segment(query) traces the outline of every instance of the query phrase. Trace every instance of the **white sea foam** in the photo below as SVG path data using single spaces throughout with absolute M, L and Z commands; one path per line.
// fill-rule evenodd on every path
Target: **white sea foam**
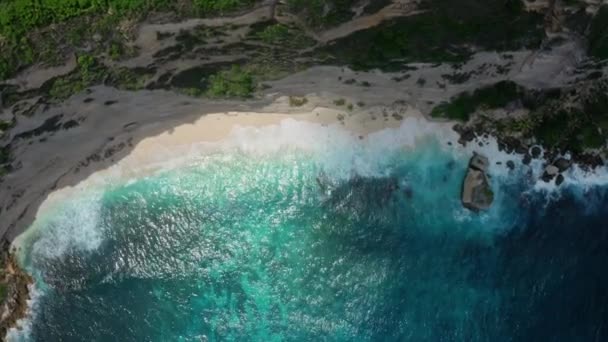
M 172 150 L 158 151 L 158 160 L 154 168 L 164 171 L 195 162 L 207 153 L 242 153 L 254 155 L 275 154 L 294 150 L 312 154 L 323 164 L 323 168 L 333 178 L 348 178 L 354 175 L 365 176 L 386 176 L 390 160 L 386 159 L 391 151 L 412 149 L 427 142 L 428 138 L 435 139 L 443 149 L 449 151 L 462 162 L 466 162 L 474 151 L 486 155 L 491 163 L 489 171 L 496 190 L 499 182 L 516 181 L 530 172 L 534 185 L 532 190 L 547 192 L 550 199 L 560 195 L 559 189 L 575 186 L 584 189 L 593 186 L 608 184 L 608 173 L 605 167 L 589 172 L 575 165 L 564 174 L 565 180 L 561 187 L 557 187 L 554 182 L 546 183 L 539 179 L 544 167 L 542 160 L 533 160 L 529 166 L 523 165 L 521 155 L 500 151 L 496 139 L 491 137 L 478 140 L 482 144 L 470 143 L 464 148 L 457 143 L 458 135 L 446 124 L 430 122 L 420 118 L 407 117 L 398 128 L 387 128 L 370 134 L 363 138 L 338 124 L 327 125 L 286 119 L 277 124 L 259 127 L 235 127 L 230 135 L 220 142 L 193 144 L 176 152 Z M 71 250 L 92 251 L 99 247 L 102 241 L 103 235 L 100 219 L 101 192 L 91 191 L 91 183 L 97 188 L 112 184 L 122 177 L 120 166 L 115 166 L 103 173 L 97 174 L 77 186 L 70 196 L 63 196 L 61 204 L 47 210 L 48 215 L 41 215 L 34 225 L 14 242 L 18 246 L 24 246 L 32 255 L 47 258 L 59 258 Z M 33 288 L 29 318 L 19 322 L 21 330 L 12 329 L 7 336 L 10 341 L 27 340 L 31 326 L 31 319 L 35 317 L 36 304 L 43 291 Z M 508 222 L 502 222 L 506 216 L 500 210 L 511 210 L 495 207 L 480 217 L 489 226 L 508 226 Z M 464 222 L 474 219 L 476 215 L 467 210 L 460 208 L 451 213 L 457 221 Z M 510 171 L 506 166 L 507 161 L 513 161 L 516 171 Z M 502 193 L 496 192 L 496 202 L 502 202 Z
M 419 118 L 407 117 L 398 128 L 387 128 L 371 133 L 364 138 L 337 123 L 325 126 L 317 123 L 304 122 L 291 119 L 285 119 L 278 124 L 260 127 L 236 127 L 226 139 L 218 143 L 206 143 L 199 146 L 198 152 L 218 149 L 223 151 L 234 150 L 244 153 L 257 155 L 264 154 L 274 154 L 293 149 L 312 154 L 323 163 L 324 169 L 338 177 L 350 177 L 355 174 L 361 176 L 381 176 L 386 175 L 386 156 L 394 151 L 413 148 L 426 137 L 433 136 L 442 141 L 454 141 L 458 138 L 455 133 L 444 124 L 435 123 Z
M 33 226 L 23 234 L 14 242 L 17 247 L 25 247 L 34 257 L 55 258 L 61 257 L 70 250 L 89 251 L 96 249 L 102 241 L 102 233 L 100 229 L 101 194 L 88 192 L 79 195 L 60 203 L 56 202 L 55 206 L 47 209 L 43 215 L 37 219 Z
M 258 156 L 298 151 L 311 154 L 321 163 L 324 170 L 333 179 L 346 179 L 355 175 L 367 177 L 385 176 L 389 173 L 391 161 L 386 158 L 394 151 L 412 149 L 433 139 L 462 162 L 466 162 L 474 151 L 489 157 L 491 181 L 496 189 L 500 183 L 517 182 L 522 177 L 529 177 L 534 185 L 531 190 L 549 193 L 548 198 L 557 197 L 561 188 L 568 186 L 588 187 L 608 184 L 608 173 L 605 167 L 589 172 L 575 166 L 564 173 L 565 181 L 561 187 L 557 187 L 554 182 L 547 183 L 540 180 L 545 165 L 543 160 L 535 159 L 528 165 L 522 165 L 522 155 L 501 151 L 495 138 L 491 137 L 483 138 L 464 147 L 457 143 L 458 134 L 452 130 L 450 124 L 433 122 L 417 117 L 406 117 L 399 127 L 380 130 L 362 137 L 338 123 L 326 125 L 287 118 L 276 124 L 257 127 L 236 126 L 226 138 L 217 142 L 203 142 L 180 148 L 178 152 L 168 149 L 159 152 L 155 168 L 162 172 L 194 163 L 208 153 L 220 153 L 228 155 L 235 152 Z M 70 249 L 93 250 L 98 247 L 102 239 L 99 225 L 100 195 L 91 195 L 90 187 L 99 188 L 118 182 L 124 184 L 129 181 L 122 179 L 120 164 L 101 173 L 95 174 L 75 188 L 76 196 L 73 192 L 62 201 L 68 203 L 67 197 L 79 198 L 61 210 L 48 222 L 38 222 L 17 241 L 27 240 L 37 231 L 36 226 L 45 226 L 45 232 L 35 239 L 32 252 L 48 257 L 59 257 Z M 509 160 L 515 164 L 515 171 L 510 171 L 506 164 Z M 497 193 L 497 201 L 502 194 Z

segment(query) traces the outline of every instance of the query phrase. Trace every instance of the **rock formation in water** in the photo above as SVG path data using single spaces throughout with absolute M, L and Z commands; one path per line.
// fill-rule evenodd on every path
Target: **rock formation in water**
M 469 163 L 467 173 L 464 180 L 461 197 L 463 206 L 473 211 L 488 210 L 493 201 L 494 195 L 488 180 L 487 173 L 487 169 L 489 165 L 489 161 L 486 157 L 479 154 L 474 154 Z

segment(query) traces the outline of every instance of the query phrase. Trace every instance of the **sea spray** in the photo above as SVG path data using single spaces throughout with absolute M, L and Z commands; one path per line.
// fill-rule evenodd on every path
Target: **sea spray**
M 31 231 L 19 239 L 25 266 L 36 276 L 38 292 L 26 339 L 53 339 L 68 334 L 78 339 L 162 340 L 413 340 L 516 340 L 553 336 L 539 335 L 529 316 L 542 314 L 543 297 L 526 291 L 563 273 L 562 264 L 538 257 L 542 250 L 557 251 L 570 238 L 565 227 L 550 243 L 524 239 L 521 234 L 552 234 L 537 217 L 543 217 L 551 228 L 561 224 L 554 212 L 563 205 L 584 224 L 597 222 L 606 196 L 595 184 L 585 197 L 601 204 L 591 211 L 581 211 L 574 183 L 580 169 L 569 170 L 562 196 L 549 200 L 534 177 L 542 170 L 541 160 L 525 167 L 517 155 L 500 152 L 495 139 L 484 139 L 481 145 L 457 146 L 455 134 L 441 125 L 407 118 L 401 127 L 381 131 L 361 137 L 336 125 L 329 126 L 286 120 L 275 126 L 238 128 L 222 143 L 200 143 L 178 162 L 171 160 L 157 172 L 133 179 L 108 178 L 106 187 L 80 185 L 81 191 L 53 209 L 40 214 Z M 488 211 L 477 215 L 462 208 L 458 196 L 466 164 L 473 150 L 486 154 L 492 163 L 490 172 L 496 195 L 494 206 Z M 556 290 L 584 301 L 585 293 L 564 284 Z M 584 326 L 572 325 L 576 336 L 588 336 Z M 505 166 L 510 159 L 517 165 L 513 171 Z M 556 261 L 570 256 L 555 254 Z M 516 250 L 517 243 L 530 249 Z M 49 249 L 54 244 L 60 247 L 50 253 Z M 530 241 L 538 243 L 538 253 Z

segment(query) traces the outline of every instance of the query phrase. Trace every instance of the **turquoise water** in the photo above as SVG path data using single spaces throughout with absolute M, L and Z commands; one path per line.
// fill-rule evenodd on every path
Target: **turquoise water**
M 458 199 L 467 159 L 431 137 L 413 149 L 387 148 L 380 156 L 377 151 L 357 159 L 357 167 L 346 169 L 328 161 L 354 155 L 347 145 L 332 147 L 330 155 L 287 148 L 259 155 L 238 151 L 206 155 L 178 168 L 147 177 L 77 194 L 40 218 L 22 246 L 23 263 L 36 278 L 37 288 L 31 316 L 24 330 L 11 335 L 14 340 L 58 341 L 501 341 L 544 340 L 585 341 L 607 337 L 608 279 L 604 270 L 608 258 L 606 193 L 600 185 L 582 189 L 570 184 L 552 201 L 544 191 L 535 191 L 525 172 L 497 175 L 491 179 L 498 199 L 490 212 L 477 215 L 463 209 Z

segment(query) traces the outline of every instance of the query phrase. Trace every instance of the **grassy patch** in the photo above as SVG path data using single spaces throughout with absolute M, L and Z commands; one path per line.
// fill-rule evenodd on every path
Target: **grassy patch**
M 80 55 L 77 60 L 78 67 L 75 71 L 68 75 L 51 80 L 49 84 L 43 85 L 43 91 L 48 91 L 49 97 L 53 100 L 58 101 L 66 99 L 71 96 L 84 90 L 88 87 L 104 82 L 119 89 L 128 90 L 135 90 L 142 89 L 152 73 L 152 71 L 135 69 L 121 68 L 110 69 L 98 62 L 95 58 L 90 55 Z
M 12 122 L 8 121 L 0 120 L 0 131 L 5 131 L 9 129 L 12 125 Z
M 251 36 L 256 39 L 258 39 L 267 44 L 273 45 L 283 50 L 286 49 L 301 49 L 312 46 L 316 43 L 314 40 L 306 35 L 301 29 L 295 26 L 290 26 L 274 22 L 259 24 L 252 26 L 252 31 Z
M 173 11 L 185 16 L 201 16 L 235 10 L 253 4 L 255 0 L 186 0 L 182 1 L 158 0 L 82 0 L 75 1 L 67 0 L 2 0 L 0 4 L 0 80 L 10 77 L 26 66 L 38 61 L 57 60 L 58 43 L 64 43 L 71 46 L 79 46 L 94 35 L 99 35 L 102 42 L 110 41 L 116 37 L 118 23 L 124 19 L 140 20 L 153 11 Z M 118 45 L 105 44 L 98 44 L 103 45 L 111 58 L 118 59 L 129 51 Z M 49 37 L 41 37 L 42 28 L 54 25 L 47 33 L 56 30 L 54 45 L 49 48 L 42 47 L 46 42 L 50 42 Z
M 8 148 L 9 147 L 3 147 L 1 148 L 0 149 L 0 164 L 5 164 L 9 162 L 10 160 L 10 152 Z
M 55 100 L 63 100 L 78 92 L 82 91 L 92 84 L 100 82 L 106 74 L 106 70 L 90 55 L 80 55 L 77 59 L 77 69 L 72 73 L 64 77 L 60 77 L 53 80 L 48 91 L 50 97 Z
M 292 107 L 300 107 L 308 103 L 308 99 L 306 97 L 302 97 L 290 96 L 289 99 L 289 105 Z
M 345 99 L 341 98 L 339 99 L 337 99 L 333 101 L 334 105 L 338 106 L 342 106 L 345 105 L 346 102 Z
M 461 1 L 443 0 L 432 0 L 427 3 L 427 12 L 417 15 L 386 22 L 374 28 L 357 32 L 336 42 L 324 50 L 332 55 L 339 64 L 347 64 L 357 69 L 369 69 L 378 68 L 386 70 L 396 70 L 402 68 L 404 64 L 411 62 L 461 62 L 467 60 L 473 51 L 469 46 L 474 46 L 487 50 L 505 51 L 538 46 L 542 40 L 542 15 L 521 11 L 521 1 L 487 0 L 465 0 Z
M 320 28 L 334 26 L 340 23 L 350 20 L 354 14 L 351 9 L 356 0 L 288 0 L 287 5 L 290 12 L 295 13 L 302 17 L 307 23 L 309 25 L 314 28 Z
M 608 5 L 603 5 L 599 10 L 593 20 L 591 24 L 590 32 L 588 37 L 589 41 L 589 51 L 588 51 L 590 55 L 600 59 L 608 59 Z
M 193 8 L 199 16 L 211 13 L 233 11 L 246 6 L 253 4 L 256 0 L 193 0 L 192 2 Z
M 207 95 L 211 97 L 233 97 L 246 98 L 251 97 L 255 89 L 255 84 L 254 79 L 251 73 L 239 66 L 236 65 L 227 70 L 221 71 L 214 75 L 210 76 L 209 81 L 209 85 L 207 91 Z
M 0 303 L 4 303 L 8 293 L 8 289 L 6 284 L 2 283 L 0 283 Z M 2 175 L 1 172 L 3 171 L 0 171 L 0 176 Z
M 263 41 L 270 44 L 279 43 L 286 41 L 290 37 L 290 33 L 288 27 L 282 24 L 276 24 L 265 27 L 262 31 L 257 33 L 257 36 Z
M 450 103 L 436 107 L 433 111 L 434 116 L 446 117 L 450 115 L 456 119 L 467 120 L 472 112 L 482 106 L 486 108 L 501 108 L 516 98 L 530 112 L 526 116 L 514 118 L 509 116 L 497 118 L 490 116 L 480 117 L 481 120 L 489 120 L 488 128 L 509 136 L 522 136 L 526 138 L 533 138 L 547 147 L 557 148 L 563 151 L 582 152 L 590 148 L 594 149 L 605 147 L 608 137 L 608 83 L 601 80 L 565 91 L 557 89 L 551 89 L 542 91 L 528 90 L 515 85 L 504 84 L 500 86 L 496 85 L 470 93 L 462 94 L 453 99 Z
M 444 103 L 437 106 L 432 110 L 431 115 L 434 117 L 446 118 L 463 121 L 468 121 L 471 114 L 481 107 L 491 109 L 499 108 L 505 106 L 510 102 L 521 98 L 523 94 L 523 89 L 514 83 L 509 81 L 502 81 L 488 87 L 477 89 L 473 93 L 465 92 L 455 97 L 448 103 Z

